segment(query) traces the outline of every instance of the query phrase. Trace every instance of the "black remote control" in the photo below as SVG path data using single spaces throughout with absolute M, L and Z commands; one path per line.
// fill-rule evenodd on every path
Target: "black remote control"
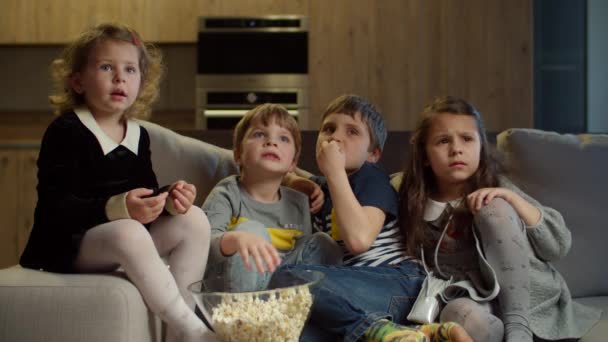
M 155 191 L 151 194 L 146 196 L 141 197 L 144 198 L 154 197 L 164 192 L 168 192 L 170 188 L 170 185 L 164 185 L 166 186 L 161 186 L 163 187 L 152 189 Z

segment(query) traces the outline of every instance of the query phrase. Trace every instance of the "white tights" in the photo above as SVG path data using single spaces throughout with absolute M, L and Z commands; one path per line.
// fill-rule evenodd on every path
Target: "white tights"
M 484 306 L 468 298 L 463 297 L 452 300 L 442 309 L 440 317 L 440 322 L 446 322 L 450 321 L 459 323 L 470 335 L 474 341 L 495 342 L 503 342 L 504 326 L 502 320 L 492 314 L 488 305 Z
M 192 206 L 185 215 L 163 216 L 154 221 L 149 231 L 139 222 L 129 219 L 116 220 L 95 227 L 87 231 L 83 238 L 75 265 L 76 269 L 81 272 L 107 272 L 122 267 L 127 275 L 139 290 L 150 310 L 159 316 L 167 325 L 166 341 L 203 341 L 203 337 L 209 334 L 208 329 L 194 313 L 194 300 L 186 288 L 189 284 L 202 279 L 207 261 L 210 237 L 210 225 L 202 209 Z M 164 262 L 162 257 L 166 257 L 169 267 Z
M 454 321 L 462 325 L 475 341 L 503 341 L 510 342 L 533 342 L 533 334 L 530 328 L 528 319 L 530 303 L 529 276 L 529 264 L 525 230 L 521 221 L 515 210 L 504 200 L 496 197 L 475 216 L 475 224 L 478 229 L 486 258 L 494 270 L 501 288 L 496 301 L 498 317 L 493 315 L 484 307 L 467 298 L 461 298 L 450 301 L 442 311 L 441 316 L 441 321 Z

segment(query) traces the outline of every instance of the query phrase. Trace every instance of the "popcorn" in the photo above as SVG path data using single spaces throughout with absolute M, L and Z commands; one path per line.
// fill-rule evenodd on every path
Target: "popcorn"
M 312 296 L 308 287 L 304 285 L 254 293 L 229 293 L 223 294 L 221 303 L 212 309 L 213 325 L 216 332 L 225 341 L 231 342 L 256 341 L 264 342 L 285 341 L 298 341 L 312 304 Z

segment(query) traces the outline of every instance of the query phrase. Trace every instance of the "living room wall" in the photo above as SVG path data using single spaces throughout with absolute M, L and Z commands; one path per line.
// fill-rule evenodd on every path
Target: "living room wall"
M 24 132 L 35 125 L 33 137 L 38 136 L 50 118 L 46 97 L 50 85 L 47 74 L 47 65 L 64 44 L 87 26 L 103 21 L 118 20 L 135 26 L 146 39 L 159 42 L 168 62 L 168 74 L 163 85 L 162 98 L 152 119 L 173 128 L 191 127 L 194 116 L 194 80 L 196 53 L 196 17 L 206 15 L 245 15 L 296 14 L 307 15 L 310 20 L 309 68 L 310 72 L 310 116 L 306 121 L 305 129 L 315 129 L 322 110 L 331 99 L 343 93 L 352 92 L 368 97 L 384 111 L 390 130 L 411 130 L 414 126 L 417 113 L 435 96 L 446 94 L 461 95 L 476 104 L 485 116 L 489 130 L 497 131 L 510 127 L 531 127 L 533 122 L 532 103 L 532 8 L 529 0 L 498 1 L 475 0 L 453 1 L 431 0 L 300 0 L 284 1 L 276 0 L 244 1 L 193 0 L 157 1 L 135 0 L 127 2 L 115 0 L 101 2 L 96 0 L 68 1 L 4 0 L 3 10 L 0 14 L 0 89 L 0 124 L 22 128 Z
M 588 128 L 589 132 L 600 133 L 608 133 L 608 98 L 606 95 L 606 89 L 608 89 L 608 65 L 605 64 L 608 59 L 608 22 L 604 19 L 608 17 L 608 2 L 601 0 L 588 0 L 588 37 L 587 46 L 588 52 L 587 63 L 587 82 Z

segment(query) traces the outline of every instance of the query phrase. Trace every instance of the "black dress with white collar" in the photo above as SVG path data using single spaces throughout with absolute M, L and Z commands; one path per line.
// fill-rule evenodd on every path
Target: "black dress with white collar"
M 62 114 L 50 124 L 44 135 L 38 160 L 38 200 L 34 216 L 34 223 L 28 243 L 19 262 L 23 267 L 66 273 L 74 272 L 73 264 L 78 252 L 82 238 L 88 229 L 109 221 L 104 210 L 109 197 L 137 188 L 158 188 L 157 180 L 152 168 L 149 136 L 146 130 L 133 121 L 128 121 L 125 139 L 119 145 L 107 137 L 99 127 L 90 113 L 86 109 Z

